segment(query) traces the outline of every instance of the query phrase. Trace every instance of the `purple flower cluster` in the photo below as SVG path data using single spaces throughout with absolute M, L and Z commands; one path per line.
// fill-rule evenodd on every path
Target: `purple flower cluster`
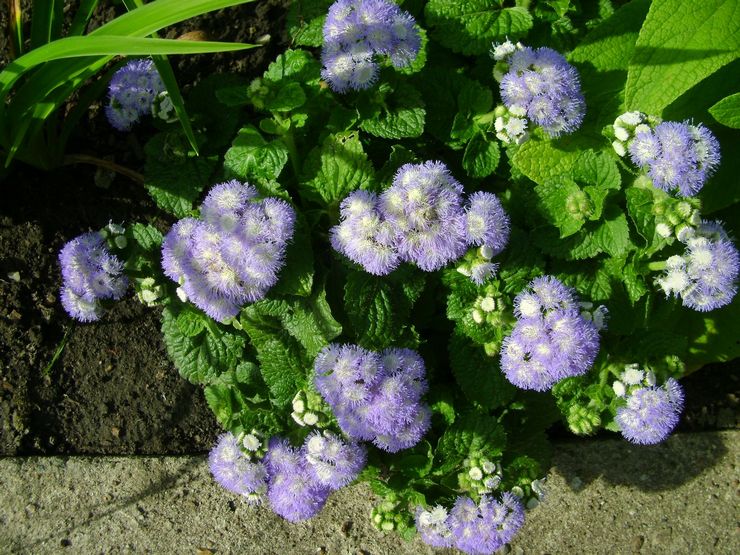
M 261 461 L 252 461 L 248 455 L 241 449 L 237 438 L 229 432 L 220 436 L 217 444 L 211 451 L 209 455 L 209 468 L 215 479 L 225 489 L 242 496 L 251 504 L 260 504 L 267 490 L 267 469 Z
M 151 113 L 153 104 L 158 94 L 166 90 L 163 82 L 152 60 L 139 59 L 131 61 L 116 72 L 111 79 L 109 86 L 109 104 L 105 109 L 108 120 L 114 128 L 120 131 L 127 131 L 138 121 L 141 116 Z
M 128 279 L 123 273 L 123 262 L 109 251 L 102 235 L 96 232 L 90 232 L 79 236 L 65 244 L 59 254 L 63 282 L 61 290 L 61 301 L 65 310 L 72 318 L 84 322 L 96 321 L 102 316 L 103 310 L 100 300 L 105 299 L 119 300 L 124 295 L 128 286 Z
M 451 261 L 460 258 L 470 246 L 483 246 L 492 257 L 502 251 L 509 238 L 509 220 L 497 197 L 491 193 L 477 192 L 470 196 L 467 207 L 463 202 L 463 186 L 450 175 L 444 163 L 429 161 L 422 164 L 407 164 L 401 167 L 395 176 L 391 187 L 378 196 L 367 191 L 355 191 L 344 199 L 340 207 L 341 222 L 331 230 L 331 241 L 333 248 L 375 275 L 388 275 L 402 262 L 412 262 L 425 271 L 435 271 Z
M 449 515 L 444 507 L 438 506 L 429 511 L 417 508 L 415 521 L 422 540 L 429 545 L 436 547 L 454 547 L 468 554 L 492 554 L 511 541 L 523 524 L 524 520 L 524 509 L 519 499 L 510 492 L 505 492 L 499 501 L 487 495 L 483 495 L 478 503 L 467 497 L 458 497 Z
M 301 448 L 295 448 L 285 439 L 276 436 L 270 439 L 264 460 L 249 455 L 242 450 L 236 437 L 230 433 L 224 434 L 209 455 L 209 466 L 217 482 L 230 491 L 245 496 L 250 504 L 259 504 L 266 494 L 272 508 L 278 514 L 292 523 L 310 518 L 322 509 L 330 493 L 351 483 L 366 465 L 366 452 L 364 447 L 356 443 L 348 442 L 329 432 L 314 432 L 308 436 Z
M 740 270 L 740 255 L 737 249 L 724 230 L 720 222 L 712 221 L 704 221 L 686 241 L 686 248 L 684 254 L 670 257 L 666 262 L 666 269 L 657 282 L 668 296 L 674 294 L 681 297 L 683 305 L 698 311 L 709 311 L 729 304 L 737 292 L 738 274 Z
M 585 374 L 592 365 L 599 350 L 599 334 L 594 322 L 582 316 L 579 311 L 575 292 L 550 275 L 534 279 L 515 299 L 515 313 L 518 319 L 511 335 L 504 339 L 501 349 L 501 366 L 508 380 L 519 388 L 544 391 L 563 378 Z
M 424 361 L 414 350 L 390 348 L 380 353 L 365 350 L 358 346 L 331 344 L 323 349 L 316 358 L 314 383 L 324 399 L 331 407 L 343 432 L 353 439 L 370 441 L 383 450 L 393 453 L 416 445 L 430 427 L 431 410 L 419 400 L 427 389 Z
M 509 69 L 500 81 L 500 92 L 505 105 L 514 116 L 522 117 L 526 115 L 529 120 L 540 127 L 551 137 L 556 137 L 563 133 L 571 133 L 581 125 L 585 114 L 585 101 L 580 89 L 579 75 L 560 53 L 546 47 L 535 49 L 505 42 L 512 47 L 503 50 L 499 47 L 494 52 L 500 51 L 500 55 L 493 54 L 499 60 L 505 60 Z
M 222 322 L 237 315 L 243 304 L 262 299 L 278 279 L 278 273 L 283 265 L 286 246 L 292 236 L 295 222 L 295 212 L 286 201 L 273 198 L 257 199 L 257 190 L 250 185 L 233 180 L 213 187 L 201 206 L 201 219 L 185 218 L 176 223 L 164 238 L 162 249 L 162 261 L 165 274 L 181 285 L 181 294 L 214 319 Z
M 619 427 L 623 436 L 632 443 L 641 444 L 655 444 L 665 440 L 677 425 L 684 405 L 684 395 L 682 387 L 675 379 L 669 378 L 661 387 L 655 386 L 642 387 L 632 391 L 626 398 L 626 405 L 617 409 L 615 420 Z
M 719 143 L 712 133 L 705 127 L 691 125 L 687 122 L 663 122 L 652 128 L 648 125 L 639 125 L 635 130 L 634 138 L 629 142 L 628 151 L 632 161 L 637 167 L 646 168 L 654 186 L 667 192 L 677 190 L 682 196 L 693 196 L 698 193 L 719 164 L 720 158 Z
M 322 76 L 334 91 L 342 93 L 350 89 L 359 90 L 371 87 L 378 78 L 379 64 L 372 59 L 375 54 L 389 56 L 394 67 L 403 67 L 409 65 L 417 55 L 421 45 L 420 35 L 416 28 L 413 17 L 388 0 L 337 0 L 329 9 L 323 31 L 324 41 L 322 52 Z

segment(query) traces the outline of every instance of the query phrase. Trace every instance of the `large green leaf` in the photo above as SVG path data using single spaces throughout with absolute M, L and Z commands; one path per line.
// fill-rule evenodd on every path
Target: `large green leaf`
M 680 0 L 655 0 L 652 4 L 637 41 L 634 54 L 630 62 L 625 93 L 626 106 L 628 110 L 638 110 L 651 114 L 660 115 L 664 108 L 694 85 L 725 65 L 737 58 L 740 51 L 740 3 L 736 0 L 703 0 L 699 2 Z
M 718 102 L 709 109 L 710 114 L 720 123 L 728 127 L 736 129 L 740 129 L 740 93 L 737 93 L 726 97 Z

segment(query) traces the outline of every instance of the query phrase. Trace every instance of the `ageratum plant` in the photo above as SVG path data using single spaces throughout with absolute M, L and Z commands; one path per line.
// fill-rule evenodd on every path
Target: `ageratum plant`
M 127 275 L 140 300 L 162 308 L 162 329 L 168 352 L 184 378 L 204 386 L 206 399 L 225 431 L 208 459 L 215 480 L 249 504 L 262 504 L 292 522 L 317 514 L 332 492 L 356 480 L 368 481 L 380 499 L 370 516 L 379 529 L 472 553 L 492 553 L 514 538 L 526 514 L 542 498 L 551 450 L 546 431 L 559 420 L 578 436 L 608 429 L 639 445 L 661 442 L 676 428 L 685 401 L 680 378 L 708 363 L 738 357 L 738 282 L 736 153 L 737 99 L 727 77 L 737 71 L 731 7 L 721 1 L 537 2 L 509 8 L 494 0 L 440 0 L 396 4 L 383 0 L 309 0 L 291 3 L 287 21 L 292 47 L 279 55 L 262 76 L 216 75 L 195 86 L 187 101 L 207 158 L 195 156 L 181 130 L 170 127 L 147 143 L 146 186 L 157 205 L 178 220 L 164 233 L 150 225 L 109 226 L 100 237 L 87 232 L 62 250 L 65 306 L 73 317 L 87 321 L 103 317 L 105 304 L 121 296 Z

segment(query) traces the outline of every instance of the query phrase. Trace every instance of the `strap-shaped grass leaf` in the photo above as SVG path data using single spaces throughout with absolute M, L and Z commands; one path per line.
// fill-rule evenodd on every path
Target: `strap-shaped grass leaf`
M 82 35 L 84 32 L 92 14 L 98 4 L 98 0 L 82 0 L 75 14 L 68 32 L 68 36 Z
M 31 29 L 31 50 L 46 44 L 60 37 L 61 33 L 63 14 L 64 0 L 34 0 L 32 6 Z

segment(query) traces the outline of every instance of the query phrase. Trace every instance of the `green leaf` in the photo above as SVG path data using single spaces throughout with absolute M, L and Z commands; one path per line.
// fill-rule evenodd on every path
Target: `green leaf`
M 144 170 L 145 186 L 156 203 L 160 208 L 180 219 L 190 214 L 196 201 L 205 187 L 210 184 L 210 180 L 215 168 L 215 162 L 201 157 L 193 158 L 188 155 L 188 147 L 183 144 L 179 135 L 164 133 L 158 133 L 145 146 L 146 160 Z
M 520 7 L 503 8 L 498 0 L 468 0 L 464 2 L 457 0 L 430 0 L 425 9 L 425 16 L 428 24 L 433 28 L 432 36 L 445 46 L 456 52 L 468 55 L 473 54 L 484 54 L 490 49 L 493 42 L 502 42 L 508 39 L 516 41 L 532 28 L 533 20 L 526 8 Z
M 593 206 L 586 195 L 575 182 L 567 178 L 551 179 L 541 185 L 537 185 L 534 190 L 539 199 L 539 206 L 546 219 L 560 230 L 560 237 L 564 238 L 574 234 L 582 228 L 586 218 L 593 210 Z
M 210 321 L 208 328 L 193 336 L 188 336 L 182 332 L 178 323 L 178 315 L 171 307 L 166 307 L 162 314 L 162 330 L 167 351 L 181 375 L 191 383 L 209 383 L 218 377 L 221 373 L 234 369 L 237 365 L 242 356 L 245 344 L 245 337 L 232 329 Z
M 249 336 L 250 340 L 256 351 L 262 377 L 270 391 L 273 403 L 278 406 L 285 406 L 289 404 L 297 391 L 305 385 L 307 367 L 301 359 L 299 345 L 283 328 L 279 317 L 263 312 L 264 308 L 268 312 L 273 309 L 282 311 L 286 307 L 255 304 L 243 308 L 240 320 L 242 326 Z
M 400 80 L 395 86 L 393 92 L 384 95 L 382 104 L 372 104 L 369 108 L 369 113 L 364 113 L 360 125 L 361 129 L 373 135 L 383 138 L 394 139 L 419 137 L 423 132 L 426 112 L 421 94 L 416 88 Z M 379 89 L 382 93 L 384 88 L 382 84 Z
M 313 286 L 314 266 L 314 255 L 311 240 L 310 229 L 303 216 L 299 215 L 296 221 L 296 225 L 292 240 L 286 250 L 285 265 L 280 274 L 278 283 L 272 289 L 270 294 L 276 294 L 306 296 L 310 295 Z
M 705 0 L 701 2 L 686 2 L 682 0 L 654 0 L 637 41 L 635 52 L 629 66 L 625 95 L 627 109 L 644 111 L 649 114 L 660 115 L 665 107 L 697 83 L 737 57 L 740 49 L 740 4 L 735 0 Z
M 676 327 L 677 332 L 683 337 L 689 338 L 688 351 L 683 358 L 688 372 L 695 370 L 706 364 L 713 362 L 725 362 L 740 357 L 740 304 L 736 298 L 730 305 L 714 310 L 708 313 L 700 313 L 686 308 L 682 308 Z
M 186 337 L 194 337 L 200 334 L 207 326 L 207 317 L 205 314 L 189 305 L 185 305 L 176 317 L 176 322 L 178 330 Z
M 333 3 L 333 0 L 295 0 L 289 3 L 287 15 L 287 23 L 288 33 L 292 40 L 292 43 L 301 46 L 321 47 L 323 43 L 323 26 L 329 6 Z
M 300 107 L 306 102 L 306 95 L 299 83 L 295 82 L 290 82 L 278 89 L 277 94 L 266 102 L 265 106 L 268 110 L 282 112 L 290 111 Z
M 343 132 L 328 136 L 320 148 L 314 149 L 306 162 L 304 170 L 305 179 L 298 191 L 307 199 L 322 204 L 331 204 L 340 202 L 347 194 L 357 189 L 368 189 L 373 182 L 374 173 L 372 166 L 363 150 L 357 132 Z
M 254 126 L 249 125 L 242 128 L 226 153 L 224 159 L 224 168 L 227 177 L 236 177 L 243 180 L 250 181 L 255 179 L 263 182 L 275 180 L 279 177 L 288 159 L 288 149 L 280 139 L 276 139 L 270 142 L 266 141 Z
M 531 139 L 520 146 L 514 155 L 512 161 L 513 165 L 523 174 L 536 183 L 543 184 L 551 178 L 570 174 L 581 153 L 577 150 L 564 150 L 558 147 L 551 141 Z
M 163 238 L 162 233 L 153 226 L 149 224 L 143 224 L 138 222 L 128 227 L 132 237 L 144 251 L 159 251 Z
M 726 97 L 715 104 L 709 109 L 710 114 L 720 123 L 728 127 L 736 129 L 740 129 L 740 93 L 736 93 L 727 97 Z
M 493 409 L 504 405 L 512 399 L 516 390 L 503 375 L 500 369 L 497 358 L 486 356 L 482 347 L 472 344 L 469 340 L 454 332 L 450 339 L 449 350 L 450 364 L 453 375 L 468 399 L 484 408 Z
M 279 55 L 274 62 L 269 65 L 263 76 L 265 83 L 269 85 L 283 85 L 290 81 L 317 85 L 320 78 L 320 74 L 321 64 L 308 51 L 300 49 L 288 49 Z
M 485 457 L 489 460 L 494 460 L 503 453 L 506 443 L 506 432 L 496 419 L 482 411 L 472 410 L 456 420 L 441 437 L 436 450 L 435 457 L 445 461 L 436 472 L 443 473 L 451 471 L 465 459 L 471 456 Z
M 618 208 L 614 207 L 605 210 L 603 223 L 597 228 L 593 235 L 594 241 L 599 247 L 601 251 L 615 257 L 625 254 L 632 246 L 629 234 L 629 228 L 625 214 L 621 212 Z
M 464 153 L 462 163 L 464 169 L 471 177 L 478 178 L 486 177 L 494 172 L 499 162 L 500 153 L 498 143 L 494 141 L 489 141 L 485 135 L 481 133 L 475 136 L 468 144 Z

